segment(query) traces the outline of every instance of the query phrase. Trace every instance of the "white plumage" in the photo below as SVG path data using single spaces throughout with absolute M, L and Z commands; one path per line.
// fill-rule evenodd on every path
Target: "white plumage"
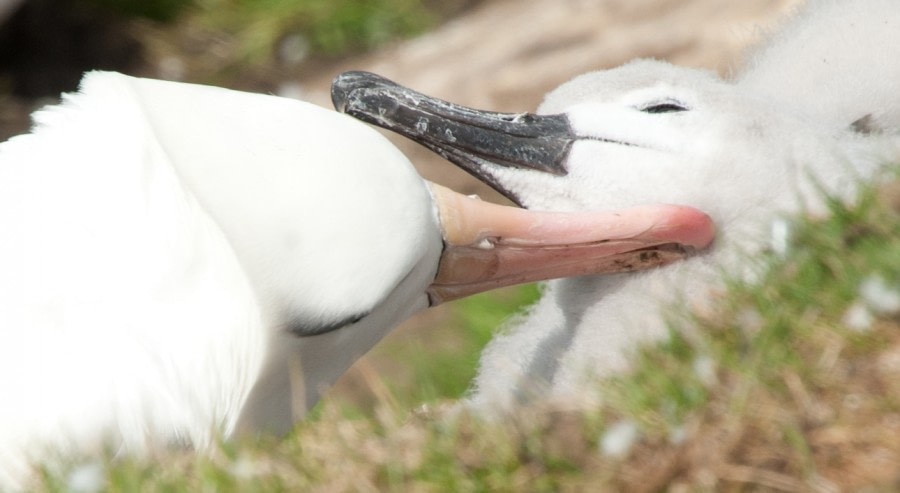
M 675 241 L 698 248 L 708 244 L 712 234 L 708 217 L 692 208 L 662 206 L 624 211 L 625 216 L 591 213 L 547 214 L 484 203 L 423 181 L 406 158 L 376 131 L 348 117 L 301 102 L 210 87 L 142 79 L 100 72 L 85 76 L 79 93 L 65 96 L 62 104 L 37 112 L 35 130 L 0 145 L 0 471 L 0 489 L 26 486 L 31 463 L 74 453 L 132 452 L 169 444 L 206 448 L 219 436 L 285 432 L 353 362 L 400 322 L 428 305 L 496 287 L 577 272 L 601 272 L 630 251 Z M 647 265 L 680 257 L 676 252 Z
M 364 104 L 342 108 L 350 114 L 401 132 L 427 145 L 529 209 L 563 211 L 615 209 L 651 202 L 686 204 L 709 213 L 717 227 L 717 241 L 710 251 L 667 267 L 639 273 L 572 278 L 549 282 L 540 301 L 491 342 L 482 357 L 470 404 L 490 413 L 535 399 L 593 402 L 596 376 L 626 367 L 636 343 L 665 337 L 665 307 L 675 302 L 698 306 L 713 302 L 723 270 L 738 275 L 753 273 L 752 257 L 770 246 L 770 230 L 782 213 L 824 212 L 822 192 L 852 199 L 856 182 L 876 176 L 881 167 L 900 158 L 900 7 L 892 0 L 818 0 L 791 19 L 735 80 L 724 80 L 711 73 L 649 60 L 635 61 L 618 68 L 579 76 L 548 94 L 536 115 L 486 113 L 442 103 L 374 77 L 370 85 L 392 102 L 370 112 Z M 440 131 L 425 133 L 405 126 L 410 111 L 444 131 L 452 130 L 454 139 L 442 138 Z M 498 129 L 512 137 L 513 147 L 482 146 L 482 141 L 494 139 Z
M 336 114 L 297 102 L 206 87 L 136 79 L 109 73 L 87 75 L 78 94 L 67 96 L 63 105 L 38 112 L 34 133 L 12 139 L 0 147 L 0 370 L 0 485 L 11 483 L 32 459 L 66 451 L 141 450 L 154 444 L 181 443 L 203 447 L 220 434 L 232 434 L 236 429 L 285 431 L 352 362 L 397 323 L 428 304 L 423 289 L 433 278 L 442 245 L 429 192 L 404 157 L 381 137 Z M 283 324 L 292 323 L 297 332 L 343 324 L 371 312 L 349 335 L 337 330 L 316 338 L 296 337 Z M 368 255 L 360 254 L 357 233 L 372 225 L 385 229 L 366 238 Z M 272 138 L 273 125 L 296 138 Z M 319 166 L 297 165 L 327 157 L 333 161 Z M 347 211 L 360 202 L 378 203 L 361 211 Z
M 595 397 L 592 376 L 625 368 L 637 343 L 665 337 L 666 307 L 673 303 L 699 307 L 714 302 L 722 271 L 752 275 L 753 255 L 770 247 L 771 230 L 780 214 L 801 212 L 823 213 L 822 191 L 850 199 L 857 181 L 875 177 L 879 169 L 900 159 L 900 12 L 897 2 L 878 0 L 838 1 L 815 1 L 785 26 L 734 81 L 719 80 L 715 75 L 652 61 L 637 61 L 616 69 L 583 75 L 548 94 L 538 113 L 566 113 L 579 134 L 631 143 L 638 147 L 586 140 L 576 142 L 566 162 L 570 175 L 560 178 L 506 169 L 497 170 L 498 180 L 513 189 L 529 209 L 576 210 L 620 207 L 649 201 L 688 204 L 710 213 L 717 227 L 717 242 L 708 253 L 664 268 L 641 273 L 550 281 L 540 301 L 489 345 L 483 355 L 470 403 L 488 412 L 534 398 L 589 402 Z M 662 102 L 685 106 L 687 111 L 649 114 L 639 109 Z

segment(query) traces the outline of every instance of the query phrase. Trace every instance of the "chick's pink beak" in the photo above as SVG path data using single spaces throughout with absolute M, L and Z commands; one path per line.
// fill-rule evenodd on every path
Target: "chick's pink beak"
M 444 242 L 444 248 L 436 277 L 427 292 L 431 306 L 480 292 L 511 285 L 564 277 L 640 270 L 670 263 L 710 244 L 715 236 L 712 221 L 705 213 L 691 207 L 675 205 L 650 205 L 614 211 L 570 212 L 539 212 L 494 204 L 467 197 L 435 184 L 430 184 L 432 193 L 437 203 Z

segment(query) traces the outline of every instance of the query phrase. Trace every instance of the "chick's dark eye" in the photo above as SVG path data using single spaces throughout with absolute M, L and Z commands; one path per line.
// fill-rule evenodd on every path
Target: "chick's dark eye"
M 647 113 L 653 114 L 677 112 L 688 111 L 688 107 L 682 103 L 675 101 L 661 101 L 659 102 L 655 102 L 641 108 L 640 111 Z

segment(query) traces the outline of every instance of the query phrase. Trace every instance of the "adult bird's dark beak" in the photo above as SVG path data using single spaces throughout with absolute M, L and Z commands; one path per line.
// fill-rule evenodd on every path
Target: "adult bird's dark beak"
M 341 73 L 334 81 L 332 87 L 332 101 L 337 110 L 369 123 L 391 130 L 418 142 L 479 178 L 518 205 L 523 205 L 517 196 L 483 169 L 490 164 L 538 170 L 556 175 L 566 175 L 564 160 L 575 138 L 565 115 L 539 115 L 528 113 L 501 113 L 476 110 L 437 99 L 414 91 L 375 74 L 358 71 Z

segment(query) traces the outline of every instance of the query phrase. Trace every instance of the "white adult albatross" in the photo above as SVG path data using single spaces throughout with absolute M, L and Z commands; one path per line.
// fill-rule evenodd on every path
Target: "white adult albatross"
M 108 447 L 128 452 L 170 442 L 204 448 L 220 434 L 285 432 L 353 362 L 399 322 L 432 304 L 504 285 L 557 276 L 654 265 L 682 257 L 686 250 L 704 247 L 713 237 L 709 218 L 692 207 L 650 206 L 610 213 L 538 213 L 480 202 L 424 181 L 400 152 L 373 129 L 346 116 L 297 101 L 195 85 L 150 80 L 100 72 L 86 75 L 79 93 L 65 96 L 62 104 L 37 112 L 35 130 L 0 145 L 0 457 L 0 489 L 20 487 L 27 478 L 29 461 L 71 452 L 88 453 Z
M 530 398 L 592 401 L 595 376 L 625 367 L 635 343 L 666 336 L 665 308 L 674 301 L 707 304 L 724 268 L 738 274 L 750 257 L 768 247 L 771 222 L 785 212 L 822 209 L 822 191 L 849 199 L 858 180 L 873 177 L 884 164 L 900 160 L 900 9 L 895 1 L 884 0 L 814 1 L 784 28 L 735 81 L 725 81 L 710 73 L 643 59 L 612 70 L 584 74 L 550 92 L 536 114 L 495 114 L 456 106 L 413 92 L 372 74 L 349 73 L 336 80 L 337 109 L 418 140 L 529 209 L 565 211 L 611 209 L 652 202 L 688 204 L 710 213 L 718 227 L 716 245 L 702 254 L 668 267 L 639 273 L 583 277 L 553 281 L 527 316 L 507 332 L 494 338 L 483 355 L 471 402 L 487 411 L 501 410 Z M 504 140 L 496 134 L 508 135 L 506 148 L 495 144 Z

